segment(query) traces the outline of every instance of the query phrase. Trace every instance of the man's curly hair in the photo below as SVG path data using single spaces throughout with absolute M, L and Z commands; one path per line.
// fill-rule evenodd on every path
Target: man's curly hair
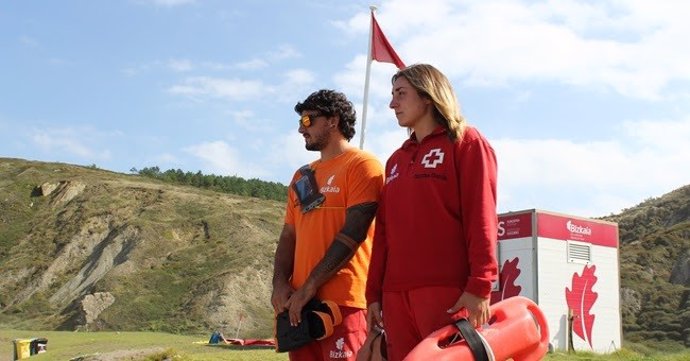
M 339 118 L 338 129 L 349 142 L 355 134 L 356 112 L 351 101 L 350 102 L 344 94 L 333 90 L 324 89 L 313 92 L 302 102 L 298 102 L 293 109 L 299 114 L 306 110 L 309 111 L 317 111 L 323 115 L 328 116 L 332 116 L 337 115 Z

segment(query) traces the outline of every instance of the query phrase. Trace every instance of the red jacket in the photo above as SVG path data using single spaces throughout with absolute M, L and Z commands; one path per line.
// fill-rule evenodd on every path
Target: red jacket
M 443 128 L 439 127 L 419 143 L 411 136 L 387 161 L 385 183 L 377 216 L 372 258 L 369 270 L 366 294 L 368 304 L 381 301 L 382 291 L 403 291 L 425 286 L 455 286 L 480 297 L 489 297 L 492 283 L 497 277 L 496 243 L 497 238 L 496 190 L 497 168 L 495 153 L 489 143 L 475 128 L 467 127 L 461 141 L 451 141 Z

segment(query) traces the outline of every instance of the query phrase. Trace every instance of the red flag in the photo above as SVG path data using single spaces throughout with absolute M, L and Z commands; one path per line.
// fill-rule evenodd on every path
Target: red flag
M 372 19 L 372 40 L 371 57 L 372 59 L 380 62 L 393 63 L 400 69 L 404 68 L 405 65 L 393 48 L 381 30 L 375 17 L 373 12 L 371 13 Z

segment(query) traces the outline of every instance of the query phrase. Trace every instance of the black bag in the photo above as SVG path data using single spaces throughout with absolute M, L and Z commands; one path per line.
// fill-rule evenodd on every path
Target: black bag
M 301 322 L 296 326 L 290 325 L 289 315 L 288 311 L 284 311 L 276 315 L 275 336 L 277 345 L 276 352 L 286 352 L 298 348 L 316 340 L 320 340 L 328 337 L 333 334 L 333 328 L 342 322 L 342 316 L 338 305 L 331 301 L 322 301 L 315 299 L 311 299 L 303 308 L 301 312 Z

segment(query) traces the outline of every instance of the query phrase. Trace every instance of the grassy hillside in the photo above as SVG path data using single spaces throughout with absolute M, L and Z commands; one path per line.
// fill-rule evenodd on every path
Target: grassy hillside
M 21 328 L 139 330 L 183 332 L 241 328 L 244 337 L 266 336 L 272 333 L 272 312 L 269 300 L 272 259 L 277 235 L 282 224 L 283 206 L 281 202 L 229 195 L 190 187 L 168 185 L 152 179 L 71 165 L 2 159 L 0 165 L 0 264 L 4 276 L 0 282 L 0 323 Z M 104 308 L 93 321 L 85 319 L 82 302 L 86 295 L 100 295 L 110 294 L 92 312 Z M 42 194 L 54 187 L 49 195 Z

